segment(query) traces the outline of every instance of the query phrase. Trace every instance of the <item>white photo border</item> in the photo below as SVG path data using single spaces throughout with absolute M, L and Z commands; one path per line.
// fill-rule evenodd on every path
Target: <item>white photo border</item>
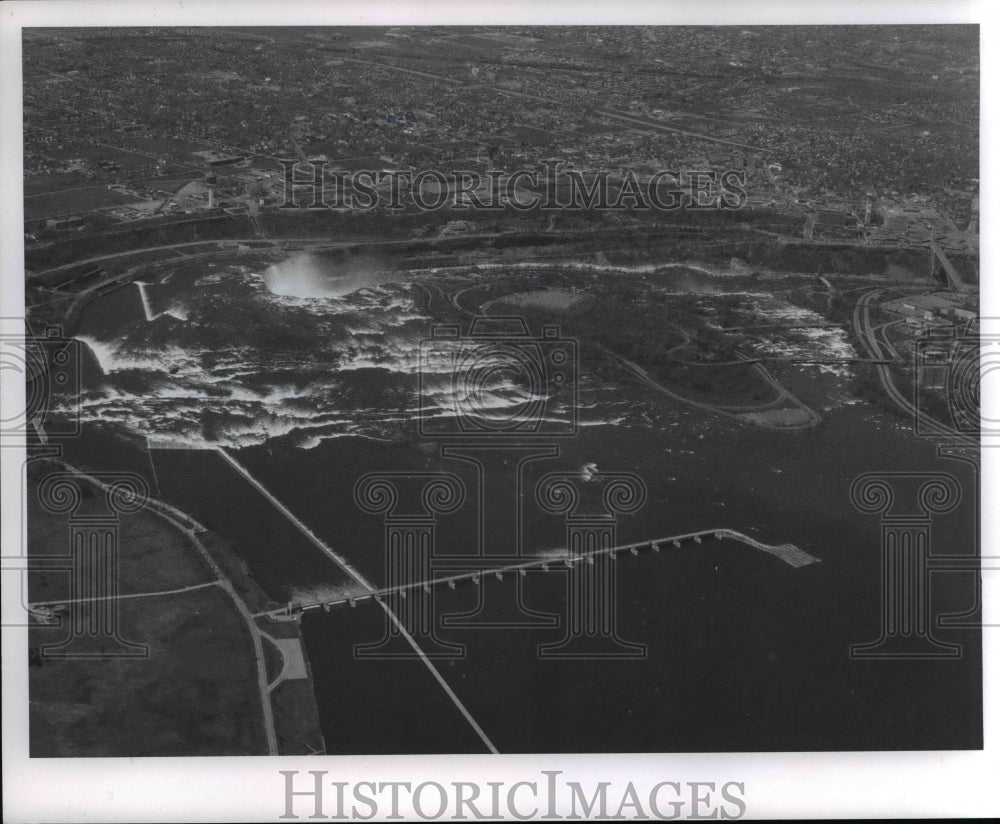
M 237 821 L 281 820 L 285 788 L 279 770 L 327 770 L 334 780 L 514 782 L 539 779 L 543 770 L 563 770 L 563 779 L 616 782 L 744 782 L 748 817 L 976 817 L 1000 814 L 995 785 L 1000 772 L 1000 715 L 997 711 L 1000 680 L 1000 628 L 984 628 L 984 751 L 501 756 L 311 757 L 28 759 L 26 631 L 6 626 L 2 629 L 3 717 L 3 803 L 5 820 L 42 822 Z M 515 0 L 480 8 L 459 0 L 343 4 L 289 2 L 153 1 L 14 2 L 0 3 L 0 150 L 0 315 L 23 314 L 23 265 L 21 27 L 59 26 L 498 24 L 669 24 L 980 23 L 982 36 L 981 181 L 994 180 L 997 170 L 998 98 L 990 81 L 1000 78 L 1000 25 L 996 6 L 986 2 L 800 2 L 637 2 L 632 4 L 531 2 Z M 15 554 L 23 544 L 20 491 L 21 450 L 0 449 L 2 464 L 3 555 Z M 981 271 L 992 273 L 998 260 L 997 240 L 986 227 L 998 229 L 998 204 L 985 191 L 981 201 Z M 1000 500 L 1000 453 L 983 449 L 983 502 Z M 996 507 L 983 506 L 983 554 L 1000 555 L 1000 520 Z M 984 623 L 1000 625 L 999 580 L 996 573 L 984 573 Z M 1000 317 L 998 290 L 991 275 L 982 279 L 982 317 Z M 24 387 L 17 374 L 3 373 L 2 395 L 13 406 L 23 397 Z M 996 418 L 997 392 L 982 397 Z M 19 597 L 4 590 L 4 601 Z

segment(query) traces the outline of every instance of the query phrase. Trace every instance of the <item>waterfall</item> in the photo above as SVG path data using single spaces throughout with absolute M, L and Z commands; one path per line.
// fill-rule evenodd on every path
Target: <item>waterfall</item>
M 312 299 L 336 298 L 343 297 L 364 288 L 393 280 L 391 273 L 378 270 L 375 261 L 362 257 L 336 264 L 318 255 L 301 251 L 286 260 L 268 267 L 262 277 L 269 291 L 276 295 Z

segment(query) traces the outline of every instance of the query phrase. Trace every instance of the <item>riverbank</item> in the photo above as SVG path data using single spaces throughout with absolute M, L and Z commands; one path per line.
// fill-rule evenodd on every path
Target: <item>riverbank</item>
M 265 622 L 251 616 L 269 602 L 222 539 L 171 506 L 151 498 L 137 512 L 121 515 L 117 522 L 118 570 L 115 594 L 119 637 L 134 646 L 126 648 L 105 641 L 95 657 L 60 657 L 56 644 L 69 637 L 68 622 L 36 623 L 28 631 L 35 665 L 29 669 L 32 757 L 301 754 L 324 750 L 310 671 L 304 656 L 297 624 Z M 67 532 L 80 517 L 108 515 L 102 481 L 60 461 L 45 459 L 28 464 L 29 557 L 48 568 L 28 574 L 28 599 L 37 613 L 57 615 L 73 607 L 69 585 Z M 39 486 L 57 473 L 77 488 L 79 504 L 72 512 L 58 513 L 40 503 Z M 94 571 L 88 559 L 84 574 Z

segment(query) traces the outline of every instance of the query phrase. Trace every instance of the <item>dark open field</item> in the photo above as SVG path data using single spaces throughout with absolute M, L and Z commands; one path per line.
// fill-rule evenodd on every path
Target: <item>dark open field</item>
M 211 588 L 157 598 L 154 610 L 141 601 L 122 601 L 121 618 L 123 636 L 149 645 L 149 658 L 44 660 L 43 666 L 30 668 L 30 744 L 32 757 L 260 754 L 265 752 L 252 654 L 248 657 L 249 638 L 222 591 Z M 58 630 L 33 628 L 29 636 L 32 646 L 52 641 Z
M 65 215 L 70 215 L 138 202 L 138 198 L 116 190 L 111 190 L 104 183 L 98 185 L 56 192 L 26 196 L 24 202 L 25 221 L 37 220 Z
M 253 651 L 247 631 L 228 597 L 214 586 L 176 593 L 119 601 L 119 633 L 126 641 L 148 645 L 148 657 L 82 659 L 43 657 L 42 666 L 29 668 L 31 754 L 36 757 L 249 754 L 265 752 Z M 135 515 L 123 516 L 119 530 L 119 587 L 121 593 L 162 592 L 211 582 L 209 569 L 182 535 L 146 509 Z M 52 514 L 37 504 L 37 483 L 30 482 L 26 496 L 31 504 L 29 554 L 36 558 L 68 557 L 68 515 Z M 29 596 L 40 601 L 68 596 L 69 572 L 52 570 L 30 576 Z M 35 625 L 28 633 L 31 647 L 58 644 L 68 636 L 68 627 Z M 103 492 L 82 483 L 85 494 L 76 516 L 104 512 Z

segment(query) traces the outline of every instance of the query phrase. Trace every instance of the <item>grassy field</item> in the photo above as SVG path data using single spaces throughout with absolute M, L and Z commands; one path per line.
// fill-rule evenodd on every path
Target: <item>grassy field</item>
M 324 744 L 320 729 L 320 723 L 311 680 L 302 679 L 282 682 L 272 693 L 272 700 L 278 733 L 279 750 L 283 755 L 306 754 L 324 751 Z
M 29 195 L 50 192 L 55 192 L 63 189 L 94 184 L 88 182 L 81 173 L 52 173 L 30 177 L 24 180 L 24 195 Z
M 567 290 L 557 289 L 546 289 L 541 291 L 520 293 L 505 296 L 497 305 L 516 308 L 535 308 L 555 312 L 563 311 L 584 299 L 584 296 Z
M 209 570 L 177 530 L 167 527 L 162 518 L 145 509 L 121 518 L 119 526 L 119 568 L 118 587 L 121 594 L 161 591 L 180 588 L 213 580 Z M 39 503 L 35 485 L 30 484 L 27 495 L 29 556 L 38 557 L 60 555 L 69 559 L 69 527 L 67 515 L 50 513 Z M 69 573 L 60 571 L 40 571 L 29 573 L 29 596 L 32 601 L 49 601 L 68 597 Z M 81 481 L 85 496 L 76 515 L 101 514 L 104 506 L 104 492 Z
M 108 189 L 106 183 L 94 186 L 47 193 L 26 197 L 24 201 L 25 219 L 30 221 L 70 214 L 74 214 L 139 202 L 138 198 L 118 191 Z
M 227 594 L 214 584 L 207 566 L 179 532 L 157 516 L 145 510 L 121 518 L 119 529 L 119 585 L 121 593 L 156 593 L 201 586 L 187 591 L 118 600 L 119 635 L 127 641 L 148 646 L 147 657 L 54 658 L 43 653 L 41 665 L 29 667 L 30 743 L 32 757 L 261 754 L 266 752 L 259 700 L 255 659 L 248 629 Z M 29 557 L 68 556 L 69 516 L 49 512 L 37 503 L 37 479 L 30 479 L 26 496 L 29 502 Z M 50 571 L 30 575 L 28 596 L 35 601 L 65 598 L 68 593 L 68 572 Z M 31 647 L 59 643 L 70 635 L 67 627 L 34 625 L 28 632 Z M 75 516 L 99 514 L 104 508 L 104 492 L 80 481 L 85 493 Z
M 181 594 L 121 602 L 121 634 L 129 641 L 140 641 L 150 646 L 148 658 L 44 659 L 41 667 L 29 667 L 29 712 L 31 757 L 107 756 L 234 755 L 266 753 L 256 686 L 256 674 L 246 627 L 236 615 L 227 596 L 219 588 L 211 587 Z M 52 641 L 51 634 L 59 631 L 36 627 L 28 633 L 31 645 Z

